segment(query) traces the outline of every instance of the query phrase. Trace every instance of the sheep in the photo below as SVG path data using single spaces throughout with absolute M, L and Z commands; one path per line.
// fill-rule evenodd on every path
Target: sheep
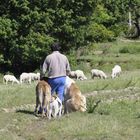
M 12 82 L 12 86 L 13 85 L 15 81 L 18 85 L 19 83 L 19 82 L 14 75 L 4 75 L 3 79 L 3 83 L 7 82 L 5 83 L 8 84 L 8 81 Z
M 85 73 L 81 70 L 77 70 L 75 71 L 71 71 L 69 75 L 70 77 L 75 78 L 78 80 L 78 79 L 81 80 L 86 80 L 88 78 L 83 74 Z
M 71 78 L 77 78 L 75 72 L 76 71 L 70 71 L 69 76 Z
M 31 75 L 31 79 L 32 81 L 39 80 L 40 80 L 40 73 L 29 73 L 30 77 Z
M 77 78 L 77 79 L 82 80 L 86 80 L 88 78 L 83 74 L 85 73 L 81 70 L 77 70 L 75 71 Z
M 20 81 L 21 85 L 22 83 L 27 81 L 30 85 L 31 83 L 31 75 L 29 73 L 25 73 L 25 72 L 21 74 L 20 77 Z
M 114 78 L 120 76 L 121 72 L 122 71 L 120 66 L 119 65 L 115 65 L 112 70 L 112 72 L 111 77 Z
M 94 77 L 98 77 L 102 79 L 102 78 L 105 79 L 107 78 L 107 75 L 101 70 L 96 69 L 92 69 L 91 72 L 91 76 L 94 80 Z
M 36 74 L 36 79 L 39 80 L 40 80 L 40 73 L 38 71 Z

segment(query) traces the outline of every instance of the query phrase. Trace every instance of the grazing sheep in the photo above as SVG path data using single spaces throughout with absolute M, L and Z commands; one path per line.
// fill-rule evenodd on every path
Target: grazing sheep
M 30 77 L 31 75 L 31 79 L 32 81 L 39 80 L 40 80 L 40 73 L 29 73 Z
M 69 75 L 71 78 L 76 78 L 78 81 L 78 79 L 81 80 L 86 80 L 88 78 L 83 74 L 85 73 L 81 70 L 77 70 L 75 71 L 71 71 Z
M 112 72 L 111 77 L 114 78 L 120 76 L 121 72 L 122 71 L 120 66 L 119 65 L 115 65 L 113 69 L 112 68 Z
M 37 80 L 40 80 L 40 73 L 38 71 L 36 74 L 37 78 L 36 76 Z
M 19 82 L 14 75 L 4 75 L 3 79 L 3 83 L 7 82 L 5 83 L 8 84 L 8 81 L 12 82 L 12 86 L 13 85 L 15 81 L 18 85 L 19 83 Z
M 31 75 L 29 73 L 25 73 L 25 72 L 21 74 L 20 77 L 20 83 L 22 84 L 24 82 L 29 82 L 27 83 L 31 84 Z
M 76 73 L 75 75 L 75 71 L 70 71 L 69 76 L 71 78 L 77 78 Z
M 102 78 L 105 79 L 107 78 L 107 75 L 101 70 L 96 69 L 92 69 L 91 71 L 91 75 L 94 80 L 94 77 L 98 77 L 102 79 Z
M 75 71 L 77 78 L 77 79 L 84 80 L 88 79 L 87 78 L 84 74 L 85 73 L 81 70 L 77 70 Z

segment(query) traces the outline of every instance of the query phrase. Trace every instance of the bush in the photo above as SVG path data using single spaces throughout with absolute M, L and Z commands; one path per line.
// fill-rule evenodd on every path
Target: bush
M 104 26 L 100 24 L 94 23 L 90 25 L 88 30 L 89 32 L 89 38 L 95 42 L 97 42 L 110 41 L 114 40 L 114 33 L 110 30 L 109 30 Z
M 72 50 L 70 50 L 69 53 L 69 55 L 67 56 L 70 64 L 71 70 L 75 69 L 77 66 L 77 60 L 76 55 L 76 51 Z
M 93 113 L 95 109 L 101 101 L 102 100 L 99 100 L 95 102 L 94 97 L 90 97 L 88 98 L 87 99 L 87 112 L 89 113 Z
M 124 47 L 120 49 L 119 52 L 120 53 L 130 53 L 128 49 L 129 48 Z

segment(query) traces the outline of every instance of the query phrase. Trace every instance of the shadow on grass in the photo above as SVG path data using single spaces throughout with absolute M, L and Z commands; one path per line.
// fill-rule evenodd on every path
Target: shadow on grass
M 34 115 L 34 111 L 24 110 L 17 110 L 16 113 L 22 113 L 27 114 Z

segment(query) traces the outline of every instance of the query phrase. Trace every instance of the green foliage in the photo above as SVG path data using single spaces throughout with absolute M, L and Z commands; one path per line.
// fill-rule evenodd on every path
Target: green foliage
M 140 52 L 140 50 L 139 43 L 133 43 L 133 45 L 129 43 L 130 44 L 125 44 L 127 45 L 123 44 L 125 45 L 123 46 L 119 49 L 119 53 L 124 53 L 135 54 L 139 54 Z
M 129 53 L 129 51 L 127 47 L 122 47 L 124 48 L 121 48 L 119 52 L 122 53 Z
M 124 0 L 126 1 L 118 0 L 114 1 L 110 0 L 105 0 L 107 1 L 103 1 L 101 2 L 105 5 L 104 6 L 107 10 L 108 14 L 112 17 L 113 17 L 113 18 L 112 22 L 109 23 L 108 26 L 111 26 L 112 31 L 114 27 L 116 28 L 117 26 L 117 31 L 115 28 L 117 34 L 115 35 L 119 35 L 119 32 L 127 32 L 127 29 L 129 33 L 129 28 L 128 29 L 129 23 L 128 24 L 129 18 L 129 14 L 127 13 L 131 12 L 132 17 L 131 18 L 132 21 L 131 24 L 136 27 L 135 28 L 136 32 L 135 31 L 135 36 L 139 37 L 140 35 L 140 28 L 139 26 L 140 16 L 139 12 L 140 14 L 140 1 L 138 0 Z M 130 35 L 134 35 L 134 31 L 133 29 L 133 34 Z M 130 34 L 128 33 L 127 33 L 128 36 Z M 109 24 L 112 23 L 113 23 L 114 24 Z
M 50 46 L 54 41 L 58 41 L 61 43 L 63 52 L 67 53 L 73 50 L 87 46 L 94 42 L 105 42 L 114 40 L 118 35 L 122 34 L 127 31 L 128 12 L 131 11 L 132 13 L 132 20 L 136 23 L 139 19 L 139 2 L 138 0 L 131 0 L 131 6 L 128 0 L 124 1 L 120 0 L 113 1 L 109 0 L 104 1 L 102 0 L 97 1 L 93 0 L 80 0 L 76 1 L 74 0 L 70 1 L 54 0 L 36 0 L 32 1 L 26 0 L 24 1 L 14 0 L 4 1 L 0 1 L 0 57 L 2 58 L 0 61 L 0 67 L 6 69 L 7 71 L 10 70 L 15 73 L 20 73 L 24 71 L 34 71 L 35 69 L 39 69 L 39 65 L 43 63 L 42 62 L 44 58 L 50 51 Z M 77 62 L 72 62 L 75 60 L 71 60 L 73 67 Z
M 106 27 L 101 24 L 94 23 L 90 25 L 88 31 L 89 29 L 89 38 L 93 40 L 93 42 L 95 42 L 98 41 L 96 42 L 109 41 L 110 40 L 111 42 L 114 38 L 114 33 L 106 28 Z
M 71 70 L 72 70 L 76 69 L 77 65 L 77 59 L 76 54 L 77 56 L 76 51 L 72 50 L 68 53 L 70 54 L 67 56 L 70 64 Z
M 86 43 L 85 39 L 85 35 L 86 27 L 90 20 L 90 15 L 92 14 L 94 2 L 90 0 L 84 1 L 85 0 L 79 1 L 70 1 L 72 2 L 57 0 L 52 1 L 48 0 L 31 1 L 27 0 L 23 1 L 13 0 L 3 2 L 2 0 L 0 3 L 0 16 L 1 14 L 0 23 L 0 33 L 1 37 L 0 44 L 0 54 L 3 57 L 5 66 L 7 64 L 10 70 L 20 74 L 23 71 L 33 71 L 38 68 L 44 58 L 50 51 L 49 46 L 55 41 L 59 41 L 62 45 L 63 51 L 68 51 L 72 48 L 69 47 L 72 46 L 75 48 Z M 3 63 L 3 60 L 1 60 L 0 63 Z
M 90 96 L 92 97 L 87 98 L 87 112 L 90 113 L 94 113 L 94 112 L 98 105 L 101 101 L 100 100 L 96 101 L 95 101 L 94 97 Z

